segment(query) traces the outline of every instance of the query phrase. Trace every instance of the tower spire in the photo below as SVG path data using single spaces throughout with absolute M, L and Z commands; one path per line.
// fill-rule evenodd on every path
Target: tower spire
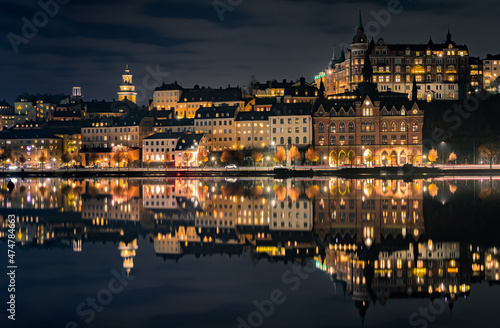
M 451 36 L 450 29 L 448 26 L 448 32 L 446 37 L 446 41 L 447 43 L 451 43 L 452 42 L 451 40 Z
M 358 28 L 363 29 L 362 18 L 361 14 L 361 10 L 359 10 L 359 15 Z

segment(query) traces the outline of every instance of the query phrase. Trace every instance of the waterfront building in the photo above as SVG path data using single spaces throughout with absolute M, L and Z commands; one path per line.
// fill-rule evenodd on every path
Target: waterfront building
M 268 147 L 270 145 L 269 140 L 269 120 L 270 112 L 262 112 L 253 111 L 249 112 L 239 112 L 236 117 L 236 135 L 237 149 L 241 150 L 244 149 L 256 149 Z
M 10 151 L 11 155 L 9 162 L 16 165 L 28 165 L 34 167 L 38 167 L 42 165 L 46 168 L 57 166 L 61 163 L 61 157 L 63 150 L 63 145 L 62 138 L 56 136 L 41 129 L 12 129 L 0 131 L 0 148 Z
M 319 153 L 320 158 L 328 157 L 329 166 L 356 165 L 362 164 L 368 166 L 388 165 L 395 166 L 411 163 L 418 164 L 422 162 L 422 148 L 423 112 L 414 100 L 410 101 L 405 93 L 398 93 L 390 91 L 378 92 L 378 84 L 372 83 L 372 69 L 369 61 L 363 70 L 364 82 L 358 83 L 358 89 L 351 92 L 324 97 L 320 97 L 313 107 L 314 144 Z M 415 98 L 417 89 L 414 87 L 413 98 Z
M 134 148 L 139 148 L 142 144 L 142 139 L 153 133 L 154 119 L 151 117 L 133 117 L 121 118 L 106 118 L 90 120 L 85 120 L 82 125 L 81 132 L 83 149 L 104 148 L 112 148 L 116 146 L 122 146 Z
M 237 144 L 235 137 L 236 131 L 235 120 L 239 110 L 239 106 L 222 106 L 218 107 L 201 107 L 196 111 L 196 115 L 194 120 L 195 124 L 195 133 L 198 134 L 202 133 L 205 134 L 208 142 L 208 149 L 211 151 L 236 150 Z
M 185 134 L 177 132 L 166 132 L 162 133 L 156 133 L 150 136 L 143 139 L 142 144 L 142 162 L 145 163 L 156 165 L 162 164 L 167 165 L 171 163 L 175 162 L 175 152 L 179 139 Z
M 272 147 L 283 146 L 289 146 L 294 145 L 298 147 L 304 147 L 312 144 L 312 120 L 311 113 L 312 105 L 308 102 L 304 102 L 302 103 L 276 103 L 271 108 L 271 114 L 269 117 L 269 134 Z
M 177 167 L 200 167 L 203 161 L 208 159 L 206 150 L 207 152 L 208 143 L 205 134 L 201 133 L 197 134 L 189 133 L 184 133 L 179 139 L 176 146 L 175 151 L 173 155 L 176 168 Z

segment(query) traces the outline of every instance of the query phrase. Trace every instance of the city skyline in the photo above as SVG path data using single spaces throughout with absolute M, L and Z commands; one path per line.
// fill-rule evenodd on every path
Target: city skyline
M 43 10 L 39 3 L 25 1 L 20 3 L 8 2 L 4 4 L 8 16 L 3 19 L 5 32 L 2 68 L 12 80 L 2 91 L 0 98 L 12 102 L 20 93 L 70 93 L 72 86 L 81 86 L 85 99 L 115 99 L 124 65 L 129 64 L 136 85 L 142 86 L 144 77 L 156 70 L 161 72 L 162 79 L 167 82 L 177 81 L 186 88 L 196 84 L 214 87 L 232 85 L 247 86 L 252 76 L 261 81 L 286 78 L 296 80 L 303 75 L 307 81 L 312 81 L 315 74 L 327 65 L 335 43 L 338 55 L 342 44 L 348 45 L 357 24 L 358 10 L 361 10 L 368 37 L 381 37 L 392 43 L 426 43 L 430 35 L 436 43 L 444 40 L 448 27 L 458 44 L 468 44 L 470 55 L 484 58 L 488 53 L 495 54 L 498 50 L 489 42 L 488 15 L 493 15 L 492 0 L 474 4 L 464 1 L 448 6 L 444 0 L 438 4 L 384 1 L 327 4 L 321 0 L 306 4 L 295 1 L 279 1 L 264 5 L 258 2 L 233 1 L 230 8 L 226 2 L 189 3 L 179 2 L 160 4 L 154 1 L 138 4 L 130 2 L 118 6 L 112 2 L 105 4 L 70 2 L 59 5 L 45 24 L 41 24 L 34 36 L 16 47 L 11 44 L 12 33 L 22 37 L 23 17 L 31 22 L 35 14 Z M 394 11 L 381 25 L 374 17 L 374 13 Z M 147 104 L 154 88 L 147 89 L 148 94 L 139 104 Z M 432 24 L 421 25 L 420 21 L 423 12 Z M 445 13 L 446 19 L 432 19 Z M 462 23 L 466 14 L 468 24 Z M 485 33 L 476 33 L 482 27 Z

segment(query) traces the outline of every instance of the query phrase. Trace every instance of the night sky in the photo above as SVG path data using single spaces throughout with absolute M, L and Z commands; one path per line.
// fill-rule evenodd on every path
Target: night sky
M 144 77 L 158 68 L 165 82 L 178 81 L 183 87 L 192 87 L 196 84 L 214 87 L 233 85 L 247 86 L 252 76 L 260 81 L 272 79 L 297 79 L 303 75 L 309 82 L 330 61 L 334 43 L 339 48 L 343 41 L 350 44 L 358 18 L 358 9 L 362 10 L 364 25 L 376 21 L 371 13 L 386 9 L 391 1 L 267 0 L 220 0 L 215 3 L 226 4 L 231 9 L 224 12 L 221 20 L 214 7 L 214 0 L 119 0 L 98 1 L 94 0 L 64 0 L 57 13 L 46 22 L 37 15 L 42 9 L 36 0 L 2 0 L 0 7 L 0 24 L 2 31 L 0 45 L 0 69 L 4 76 L 0 90 L 0 100 L 5 99 L 12 104 L 16 96 L 24 92 L 35 93 L 71 93 L 71 86 L 81 86 L 85 100 L 115 98 L 125 64 L 130 64 L 135 86 L 142 86 L 150 92 L 143 100 L 151 98 L 155 80 L 151 78 L 144 83 Z M 443 42 L 449 26 L 454 42 L 467 44 L 471 55 L 483 58 L 489 53 L 500 53 L 500 47 L 494 31 L 500 6 L 497 0 L 482 0 L 478 2 L 462 0 L 400 0 L 400 13 L 391 15 L 389 24 L 379 25 L 380 33 L 375 38 L 382 37 L 389 43 L 426 43 L 431 35 L 434 42 Z M 18 45 L 17 55 L 9 39 L 9 32 L 23 38 L 23 16 L 32 23 L 34 15 L 42 19 L 36 35 L 31 35 Z

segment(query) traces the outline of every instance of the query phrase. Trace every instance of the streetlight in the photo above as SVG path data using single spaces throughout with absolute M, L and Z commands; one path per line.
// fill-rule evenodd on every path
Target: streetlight
M 444 152 L 445 142 L 443 141 L 439 144 L 441 144 L 442 150 L 442 159 L 443 167 L 445 163 Z

